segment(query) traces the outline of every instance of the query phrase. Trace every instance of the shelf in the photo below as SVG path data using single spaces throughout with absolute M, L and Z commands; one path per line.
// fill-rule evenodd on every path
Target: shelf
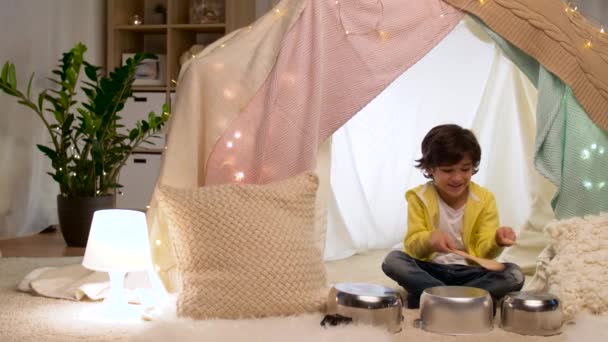
M 132 87 L 133 91 L 150 92 L 165 92 L 167 89 L 167 87 L 162 85 L 158 86 L 135 85 L 134 85 Z
M 164 149 L 151 149 L 141 148 L 137 148 L 132 151 L 132 153 L 137 154 L 162 154 L 164 151 Z
M 223 33 L 226 28 L 226 24 L 173 24 L 168 26 L 170 28 L 180 30 L 195 32 L 202 33 Z
M 225 35 L 237 29 L 251 24 L 255 19 L 255 0 L 224 0 L 223 15 L 218 16 L 218 23 L 200 23 L 200 18 L 194 16 L 191 6 L 195 5 L 200 10 L 204 2 L 189 0 L 106 0 L 107 33 L 106 60 L 106 70 L 113 70 L 122 64 L 124 54 L 143 52 L 153 53 L 160 56 L 164 56 L 158 70 L 161 75 L 162 84 L 148 85 L 133 85 L 133 92 L 164 92 L 169 103 L 171 93 L 176 91 L 176 84 L 172 81 L 177 79 L 180 71 L 179 61 L 181 56 L 195 45 L 208 46 Z M 132 15 L 140 15 L 144 23 L 140 25 L 129 25 Z M 164 15 L 159 19 L 154 10 L 159 5 L 165 9 Z
M 150 33 L 165 33 L 167 29 L 168 25 L 147 25 L 143 24 L 145 25 L 118 25 L 114 26 L 114 30 L 125 31 L 139 32 Z

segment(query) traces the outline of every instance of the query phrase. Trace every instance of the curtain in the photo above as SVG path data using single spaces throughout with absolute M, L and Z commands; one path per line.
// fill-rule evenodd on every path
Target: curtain
M 489 188 L 496 196 L 501 224 L 511 226 L 518 232 L 523 226 L 531 224 L 542 226 L 552 218 L 549 203 L 555 189 L 547 184 L 533 167 L 535 127 L 536 89 L 476 22 L 466 16 L 461 23 L 423 59 L 403 74 L 332 136 L 331 189 L 325 259 L 339 259 L 360 251 L 398 246 L 406 233 L 407 207 L 404 196 L 406 190 L 426 181 L 419 170 L 414 168 L 414 160 L 420 157 L 420 142 L 431 127 L 444 123 L 454 123 L 473 129 L 482 147 L 482 158 L 479 171 L 472 180 Z M 535 220 L 530 220 L 531 215 L 539 212 L 550 213 Z M 526 261 L 533 266 L 534 259 Z
M 35 79 L 32 86 L 32 95 L 52 85 L 46 78 L 51 76 L 51 69 L 57 65 L 62 53 L 68 50 L 79 41 L 88 46 L 87 58 L 92 64 L 103 65 L 104 57 L 104 32 L 105 8 L 103 0 L 55 0 L 51 1 L 39 0 L 0 0 L 0 20 L 4 29 L 0 34 L 0 60 L 3 64 L 8 59 L 16 65 L 19 87 L 25 89 L 30 74 L 35 71 Z M 49 142 L 49 138 L 43 125 L 33 112 L 17 103 L 16 99 L 0 92 L 0 186 L 0 238 L 8 238 L 33 234 L 57 222 L 56 205 L 57 185 L 46 172 L 50 170 L 50 162 L 36 149 L 36 144 L 45 144 Z

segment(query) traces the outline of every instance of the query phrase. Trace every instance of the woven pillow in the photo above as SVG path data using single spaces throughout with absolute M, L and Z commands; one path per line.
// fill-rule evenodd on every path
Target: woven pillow
M 544 266 L 538 270 L 535 277 L 545 282 L 530 290 L 544 289 L 560 298 L 565 319 L 570 319 L 580 312 L 585 311 L 596 314 L 608 313 L 608 214 L 603 214 L 599 216 L 587 216 L 583 218 L 573 218 L 550 223 L 544 230 L 549 234 L 551 241 L 549 248 L 550 260 L 544 262 Z
M 315 201 L 318 179 L 314 173 L 305 173 L 289 179 L 264 185 L 229 184 L 191 189 L 181 189 L 164 186 L 159 187 L 159 205 L 170 220 L 170 232 L 174 245 L 180 278 L 181 291 L 178 296 L 177 309 L 178 316 L 186 316 L 194 319 L 259 317 L 295 314 L 320 310 L 327 295 L 325 270 L 314 227 L 315 213 Z

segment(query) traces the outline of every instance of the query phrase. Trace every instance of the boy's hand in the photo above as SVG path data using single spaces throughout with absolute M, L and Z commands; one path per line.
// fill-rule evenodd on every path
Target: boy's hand
M 431 233 L 430 237 L 429 242 L 432 248 L 435 252 L 446 253 L 450 253 L 457 248 L 456 247 L 448 235 L 444 232 L 436 229 Z
M 499 227 L 496 232 L 495 237 L 496 242 L 499 246 L 503 247 L 515 245 L 516 237 L 515 233 L 512 228 L 508 227 Z

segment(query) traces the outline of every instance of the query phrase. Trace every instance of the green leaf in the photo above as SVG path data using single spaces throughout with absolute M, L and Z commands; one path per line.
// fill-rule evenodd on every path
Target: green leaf
M 45 90 L 40 93 L 38 99 L 38 107 L 39 111 L 41 111 L 43 110 L 43 106 L 44 100 L 45 100 L 47 95 Z
M 102 68 L 89 64 L 91 63 L 85 62 L 84 61 L 85 69 L 85 73 L 88 78 L 96 83 L 98 79 L 98 71 Z
M 44 145 L 38 144 L 36 145 L 41 152 L 42 152 L 53 162 L 55 162 L 57 155 L 56 151 Z
M 26 94 L 27 98 L 30 98 L 31 91 L 31 87 L 34 76 L 34 73 L 32 73 L 29 79 Z
M 6 80 L 10 87 L 16 89 L 17 85 L 16 72 L 14 64 L 10 63 L 12 64 L 9 64 L 7 78 Z
M 8 71 L 10 62 L 5 62 L 5 64 L 3 66 L 0 76 L 0 80 L 4 81 L 2 82 L 7 82 L 8 75 Z

